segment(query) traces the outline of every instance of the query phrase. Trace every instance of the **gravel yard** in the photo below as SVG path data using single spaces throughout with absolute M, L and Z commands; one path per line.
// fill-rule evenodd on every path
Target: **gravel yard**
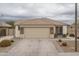
M 57 39 L 16 39 L 12 46 L 4 48 L 0 48 L 0 55 L 4 56 L 2 55 L 7 56 L 51 56 L 64 55 L 79 55 L 79 52 L 78 54 L 79 50 L 79 46 L 78 47 L 78 52 L 76 53 L 74 53 L 74 40 L 62 40 L 66 42 L 67 42 L 68 46 L 65 47 L 61 46 L 60 45 L 57 41 Z M 79 42 L 78 44 L 79 45 Z
M 61 46 L 61 43 L 57 42 L 60 46 L 61 49 L 65 52 L 75 52 L 75 40 L 62 40 L 62 41 L 67 43 L 67 46 Z M 77 42 L 77 47 L 79 53 L 79 39 Z
M 65 40 L 66 43 L 67 41 L 68 46 L 66 47 L 62 47 L 65 53 L 66 52 L 75 52 L 75 41 L 74 40 L 70 41 Z M 79 40 L 77 44 L 78 50 L 79 53 Z
M 11 46 L 7 47 L 0 47 L 0 53 L 6 53 L 11 50 L 15 45 L 16 47 L 16 43 L 17 45 L 20 40 L 19 39 L 15 39 Z

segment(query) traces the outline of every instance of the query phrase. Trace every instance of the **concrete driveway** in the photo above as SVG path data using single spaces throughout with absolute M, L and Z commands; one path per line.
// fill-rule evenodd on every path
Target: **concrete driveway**
M 19 40 L 21 41 L 8 52 L 9 55 L 20 56 L 48 56 L 57 55 L 57 51 L 53 43 L 53 40 L 49 39 L 21 39 L 23 40 Z

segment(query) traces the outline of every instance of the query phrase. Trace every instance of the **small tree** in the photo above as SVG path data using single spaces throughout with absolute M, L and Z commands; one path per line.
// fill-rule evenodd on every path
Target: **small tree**
M 62 42 L 61 38 L 60 40 L 59 38 L 58 42 Z
M 12 26 L 12 28 L 15 28 L 14 23 L 14 21 L 7 21 L 6 23 Z
M 67 42 L 63 42 L 62 45 L 63 46 L 67 46 Z

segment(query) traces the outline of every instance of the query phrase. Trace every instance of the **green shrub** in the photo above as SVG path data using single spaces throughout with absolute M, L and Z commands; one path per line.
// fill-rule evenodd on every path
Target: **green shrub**
M 63 41 L 62 46 L 67 46 L 67 44 L 68 43 L 64 42 Z
M 62 42 L 61 38 L 60 40 L 59 38 L 58 42 Z
M 73 34 L 68 35 L 71 37 L 75 37 L 75 35 Z
M 14 40 L 9 40 L 12 42 L 14 42 Z
M 79 39 L 79 37 L 76 38 Z
M 4 40 L 0 42 L 0 47 L 7 47 L 11 45 L 11 41 L 9 40 Z
M 66 36 L 67 38 L 67 34 L 63 34 L 64 39 Z

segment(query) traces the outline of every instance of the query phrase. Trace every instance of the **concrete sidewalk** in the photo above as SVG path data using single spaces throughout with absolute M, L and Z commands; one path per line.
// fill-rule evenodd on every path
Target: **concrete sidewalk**
M 79 56 L 79 53 L 77 52 L 66 52 L 68 53 L 64 52 L 66 53 L 62 52 L 64 53 L 58 53 L 58 56 Z

